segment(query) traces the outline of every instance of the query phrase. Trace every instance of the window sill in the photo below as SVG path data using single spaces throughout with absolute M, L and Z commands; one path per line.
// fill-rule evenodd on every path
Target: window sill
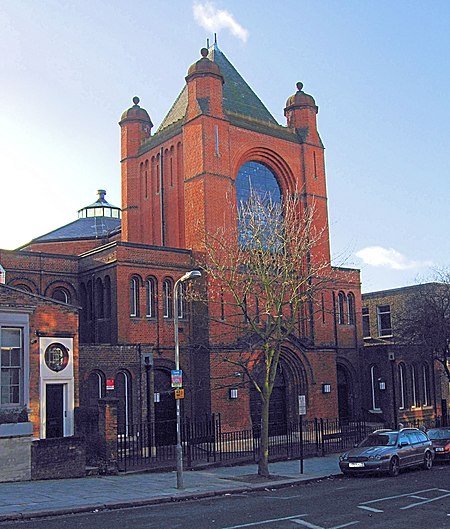
M 382 414 L 382 410 L 378 408 L 379 409 L 375 409 L 367 410 L 371 413 L 378 414 Z

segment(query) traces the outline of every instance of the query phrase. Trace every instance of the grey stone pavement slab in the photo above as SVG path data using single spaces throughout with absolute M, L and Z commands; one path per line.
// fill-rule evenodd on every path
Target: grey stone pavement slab
M 114 476 L 97 476 L 75 479 L 47 480 L 28 482 L 0 483 L 0 522 L 8 520 L 47 516 L 76 512 L 85 512 L 167 502 L 179 500 L 270 488 L 276 488 L 310 480 L 314 480 L 340 474 L 337 454 L 327 456 L 304 459 L 304 472 L 300 474 L 300 462 L 296 460 L 271 463 L 269 468 L 274 479 L 265 480 L 261 478 L 255 479 L 257 468 L 255 464 L 229 467 L 210 468 L 206 470 L 184 471 L 184 490 L 176 489 L 176 472 L 125 474 Z

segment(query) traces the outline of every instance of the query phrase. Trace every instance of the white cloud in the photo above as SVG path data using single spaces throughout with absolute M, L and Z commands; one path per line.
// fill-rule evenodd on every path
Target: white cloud
M 229 11 L 217 9 L 213 3 L 209 2 L 199 3 L 201 2 L 195 2 L 193 6 L 193 13 L 195 19 L 199 25 L 211 33 L 216 32 L 223 28 L 227 29 L 235 36 L 240 39 L 245 43 L 248 37 L 248 30 L 241 26 Z
M 403 254 L 392 248 L 385 248 L 378 246 L 373 246 L 364 248 L 356 252 L 356 256 L 362 259 L 364 263 L 376 267 L 385 267 L 397 270 L 405 270 L 430 266 L 432 266 L 432 261 L 420 261 L 408 260 Z

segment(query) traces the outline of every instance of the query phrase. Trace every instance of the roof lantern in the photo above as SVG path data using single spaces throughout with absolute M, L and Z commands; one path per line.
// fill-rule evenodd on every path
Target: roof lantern
M 102 189 L 97 191 L 98 199 L 93 203 L 83 208 L 78 211 L 78 218 L 102 217 L 106 217 L 120 219 L 121 217 L 121 208 L 112 205 L 107 202 L 105 198 L 106 191 Z

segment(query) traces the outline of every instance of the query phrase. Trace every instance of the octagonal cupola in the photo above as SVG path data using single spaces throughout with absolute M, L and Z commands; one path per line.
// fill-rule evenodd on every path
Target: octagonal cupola
M 78 211 L 78 218 L 102 217 L 106 217 L 120 219 L 121 217 L 121 208 L 114 206 L 107 202 L 105 198 L 106 191 L 102 189 L 97 191 L 98 198 L 95 202 L 89 205 L 82 208 Z

